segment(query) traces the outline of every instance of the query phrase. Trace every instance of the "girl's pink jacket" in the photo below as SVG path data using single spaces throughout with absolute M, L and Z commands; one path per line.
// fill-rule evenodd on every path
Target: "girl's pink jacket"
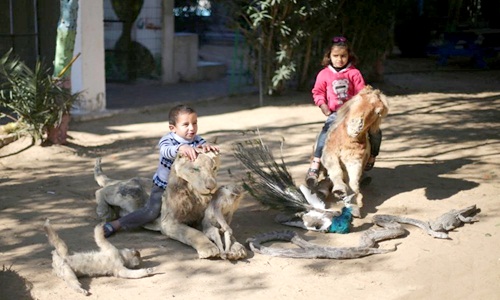
M 318 73 L 312 92 L 315 105 L 319 107 L 322 104 L 326 103 L 331 111 L 337 111 L 343 104 L 354 96 L 366 85 L 360 71 L 350 64 L 347 67 L 338 72 L 331 66 L 326 67 Z

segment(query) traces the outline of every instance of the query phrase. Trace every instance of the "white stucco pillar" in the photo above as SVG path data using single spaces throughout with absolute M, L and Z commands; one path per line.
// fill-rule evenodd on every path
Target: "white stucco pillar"
M 161 55 L 162 59 L 162 84 L 176 83 L 178 81 L 178 77 L 175 73 L 174 58 L 174 17 L 173 12 L 174 4 L 174 0 L 163 0 L 162 3 L 163 10 L 162 17 L 162 51 Z
M 105 89 L 105 61 L 103 7 L 103 0 L 85 0 L 79 2 L 77 33 L 75 41 L 74 55 L 81 53 L 80 57 L 76 60 L 72 67 L 71 74 L 72 92 L 81 92 L 80 98 L 71 113 L 74 114 L 88 114 L 94 112 L 105 110 L 106 106 Z

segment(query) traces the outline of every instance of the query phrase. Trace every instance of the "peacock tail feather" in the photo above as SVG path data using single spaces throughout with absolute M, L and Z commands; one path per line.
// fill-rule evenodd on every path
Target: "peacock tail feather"
M 242 179 L 245 190 L 257 200 L 264 205 L 279 210 L 293 212 L 307 211 L 311 207 L 302 193 L 296 186 L 284 162 L 282 154 L 280 164 L 275 160 L 273 155 L 269 148 L 263 143 L 261 139 L 253 139 L 235 143 L 233 149 L 234 155 L 248 170 L 246 178 Z

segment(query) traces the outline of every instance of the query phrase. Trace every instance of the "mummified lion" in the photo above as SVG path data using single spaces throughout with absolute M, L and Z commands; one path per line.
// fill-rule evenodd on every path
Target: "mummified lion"
M 200 152 L 196 160 L 192 161 L 187 157 L 179 153 L 172 166 L 166 190 L 163 196 L 161 216 L 155 221 L 144 225 L 143 227 L 150 230 L 159 231 L 171 238 L 191 246 L 197 250 L 200 258 L 221 257 L 233 260 L 245 258 L 247 254 L 244 246 L 237 242 L 231 234 L 229 251 L 223 248 L 219 249 L 202 231 L 202 221 L 205 216 L 210 217 L 216 213 L 217 209 L 222 209 L 224 215 L 233 214 L 238 207 L 243 193 L 236 185 L 223 186 L 218 188 L 216 178 L 220 163 L 219 154 L 214 152 Z M 96 180 L 102 188 L 96 192 L 97 208 L 97 215 L 105 220 L 116 215 L 123 216 L 141 207 L 149 197 L 147 191 L 151 184 L 151 180 L 138 177 L 127 180 L 113 180 L 103 174 L 100 164 L 100 159 L 96 159 L 94 174 Z M 211 239 L 216 236 L 206 226 L 207 230 L 211 232 L 209 235 Z M 225 223 L 230 224 L 232 218 L 227 218 Z M 212 201 L 216 202 L 211 205 Z
M 134 249 L 118 249 L 111 244 L 104 236 L 102 224 L 97 225 L 94 230 L 94 237 L 99 250 L 93 251 L 76 253 L 70 254 L 67 245 L 58 235 L 51 225 L 49 220 L 46 220 L 44 227 L 49 242 L 55 249 L 52 253 L 52 264 L 54 272 L 67 283 L 69 287 L 85 295 L 89 295 L 89 291 L 81 287 L 78 277 L 83 276 L 106 276 L 110 275 L 122 278 L 140 278 L 148 276 L 154 272 L 154 268 L 136 269 L 128 269 L 137 267 L 141 262 L 140 252 Z
M 196 160 L 192 161 L 187 157 L 179 153 L 172 166 L 166 190 L 162 199 L 161 222 L 161 232 L 171 238 L 193 247 L 198 253 L 199 258 L 219 257 L 221 253 L 219 249 L 203 232 L 199 230 L 207 208 L 212 200 L 213 194 L 216 190 L 217 186 L 216 176 L 220 165 L 220 160 L 219 153 L 213 152 L 200 152 Z M 243 245 L 234 242 L 227 257 L 233 259 L 238 259 L 246 257 L 246 252 Z
M 363 207 L 363 196 L 360 192 L 359 183 L 363 173 L 363 169 L 370 155 L 370 142 L 368 136 L 368 132 L 375 133 L 380 129 L 382 118 L 388 114 L 388 101 L 381 91 L 368 85 L 349 101 L 344 104 L 338 112 L 338 115 L 336 120 L 329 130 L 321 159 L 322 164 L 326 169 L 329 177 L 333 184 L 332 193 L 339 198 L 355 202 L 359 207 Z M 352 191 L 353 195 L 348 197 L 348 187 Z
M 101 166 L 101 158 L 96 158 L 94 169 L 94 178 L 101 188 L 96 191 L 95 193 L 97 205 L 96 210 L 97 216 L 103 221 L 110 221 L 126 215 L 138 209 L 144 205 L 148 199 L 152 183 L 152 178 L 136 177 L 126 180 L 118 180 L 112 179 L 103 173 Z

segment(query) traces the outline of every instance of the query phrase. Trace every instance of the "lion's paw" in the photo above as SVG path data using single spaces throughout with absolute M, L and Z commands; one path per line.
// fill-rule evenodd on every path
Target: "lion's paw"
M 335 187 L 332 191 L 332 192 L 336 198 L 341 199 L 345 198 L 347 196 L 347 192 L 346 188 L 340 187 Z
M 235 242 L 231 247 L 229 252 L 226 254 L 227 256 L 226 258 L 229 260 L 236 260 L 243 259 L 247 257 L 247 251 L 245 247 L 241 244 L 239 242 Z
M 352 205 L 353 204 L 349 205 L 345 205 L 351 208 L 351 215 L 356 218 L 361 218 L 361 214 L 360 209 L 357 205 Z
M 87 290 L 83 288 L 79 287 L 74 287 L 75 291 L 80 293 L 86 296 L 89 296 L 90 294 L 91 293 Z
M 98 218 L 106 222 L 111 220 L 115 220 L 117 217 L 116 213 L 108 206 L 98 206 L 96 209 L 96 213 Z
M 218 248 L 215 244 L 209 243 L 211 244 L 202 245 L 204 246 L 198 248 L 197 250 L 199 258 L 202 259 L 214 257 L 218 257 L 220 256 L 220 252 Z

